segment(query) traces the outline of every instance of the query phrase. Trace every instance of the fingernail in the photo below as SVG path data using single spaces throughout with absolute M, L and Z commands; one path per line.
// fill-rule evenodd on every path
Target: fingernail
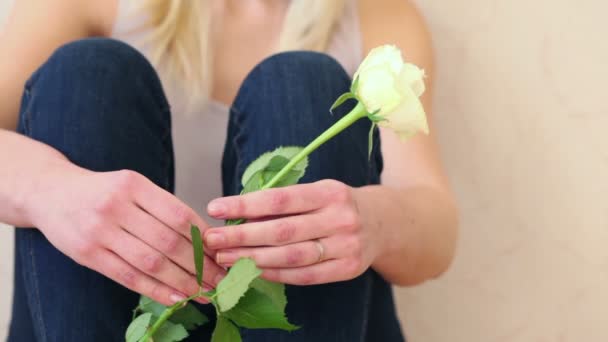
M 174 304 L 181 301 L 186 299 L 186 296 L 178 293 L 174 293 L 169 296 L 170 301 Z
M 221 217 L 226 214 L 227 209 L 226 205 L 223 203 L 217 200 L 213 200 L 208 204 L 208 208 L 207 208 L 209 215 L 216 217 Z
M 225 251 L 221 252 L 216 253 L 216 263 L 223 265 L 228 265 L 233 264 L 236 260 L 238 256 L 234 251 Z
M 223 234 L 219 232 L 214 232 L 216 233 L 209 233 L 206 238 L 206 240 L 208 247 L 213 249 L 222 245 L 226 242 L 226 238 Z
M 213 281 L 215 286 L 217 286 L 225 276 L 225 274 L 220 273 L 215 276 L 214 281 Z

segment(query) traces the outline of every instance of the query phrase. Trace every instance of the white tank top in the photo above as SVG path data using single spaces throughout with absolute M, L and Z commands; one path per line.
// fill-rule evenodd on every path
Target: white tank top
M 176 173 L 176 195 L 191 207 L 212 225 L 221 225 L 219 221 L 210 219 L 206 214 L 206 205 L 210 200 L 222 196 L 221 161 L 227 130 L 229 111 L 229 105 L 212 100 L 203 107 L 195 108 L 187 115 L 179 112 L 178 108 L 184 108 L 178 99 L 168 97 L 172 110 L 172 125 Z M 344 12 L 335 29 L 326 53 L 335 58 L 352 77 L 363 57 L 362 44 L 356 0 L 349 0 Z M 135 13 L 137 1 L 119 0 L 118 10 L 112 34 L 113 38 L 126 42 L 147 56 L 148 50 L 143 43 L 146 32 L 138 30 L 145 19 L 145 14 Z M 176 94 L 170 88 L 170 83 L 162 85 L 168 94 Z

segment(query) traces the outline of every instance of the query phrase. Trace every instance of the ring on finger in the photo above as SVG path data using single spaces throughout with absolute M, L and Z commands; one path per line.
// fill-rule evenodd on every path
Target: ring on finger
M 322 261 L 323 261 L 325 254 L 325 248 L 320 239 L 315 239 L 317 240 L 313 240 L 317 248 L 318 252 L 318 257 L 316 262 L 314 263 L 319 263 Z

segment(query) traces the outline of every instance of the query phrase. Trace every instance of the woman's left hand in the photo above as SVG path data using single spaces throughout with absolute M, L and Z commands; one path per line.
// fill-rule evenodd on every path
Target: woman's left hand
M 207 229 L 204 235 L 205 243 L 209 248 L 217 251 L 216 258 L 217 263 L 228 267 L 242 257 L 252 257 L 258 266 L 263 269 L 263 278 L 272 281 L 298 285 L 308 285 L 350 280 L 362 274 L 372 263 L 381 249 L 381 240 L 379 232 L 373 231 L 360 211 L 355 189 L 335 180 L 323 180 L 318 182 L 256 192 L 243 195 L 220 198 L 209 203 L 208 210 L 210 216 L 220 219 L 233 219 L 244 218 L 249 221 L 241 225 Z

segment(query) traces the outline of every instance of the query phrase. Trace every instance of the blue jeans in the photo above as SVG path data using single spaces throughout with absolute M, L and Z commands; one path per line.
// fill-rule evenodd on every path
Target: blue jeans
M 153 68 L 142 55 L 128 45 L 108 39 L 86 39 L 62 46 L 26 83 L 20 113 L 19 132 L 56 148 L 76 164 L 94 171 L 135 170 L 169 191 L 173 191 L 174 171 L 170 111 L 159 80 Z M 343 107 L 332 116 L 327 112 L 332 102 L 350 86 L 350 79 L 338 63 L 326 55 L 310 52 L 289 52 L 273 56 L 260 63 L 246 78 L 231 109 L 222 167 L 224 194 L 237 194 L 240 190 L 240 178 L 246 166 L 260 154 L 281 145 L 305 145 L 349 110 Z M 40 231 L 33 229 L 16 229 L 14 302 L 8 342 L 121 341 L 139 296 L 96 272 L 79 265 L 52 246 Z M 391 288 L 374 270 L 370 270 L 350 281 L 313 286 L 287 286 L 288 314 L 291 321 L 304 327 L 292 333 L 275 330 L 242 330 L 244 341 L 404 341 L 396 315 Z M 303 183 L 329 178 L 339 180 L 355 187 L 378 183 L 382 165 L 379 148 L 375 148 L 370 163 L 367 156 L 367 133 L 371 123 L 362 120 L 311 155 L 309 167 Z M 189 341 L 209 341 L 212 323 L 195 332 Z M 214 312 L 209 306 L 200 306 L 213 320 Z M 205 127 L 201 127 L 200 143 L 204 143 Z

